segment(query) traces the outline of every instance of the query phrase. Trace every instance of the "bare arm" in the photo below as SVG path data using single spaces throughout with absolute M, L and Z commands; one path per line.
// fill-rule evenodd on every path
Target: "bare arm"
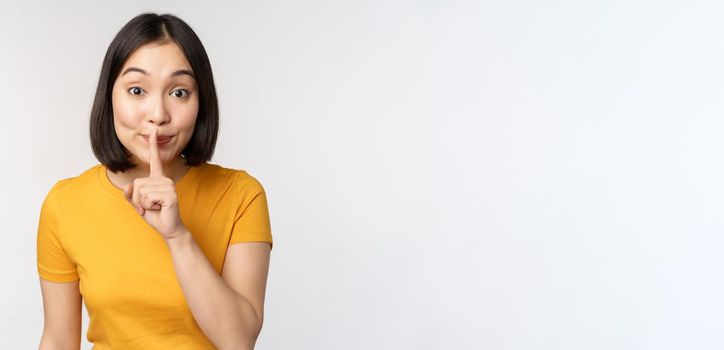
M 270 251 L 270 245 L 265 242 L 249 242 L 234 244 L 229 247 L 222 276 L 219 276 L 198 246 L 190 232 L 187 231 L 176 240 L 166 240 L 172 256 L 176 274 L 195 320 L 211 342 L 220 349 L 240 349 L 249 350 L 253 349 L 263 324 L 263 308 Z
M 75 350 L 80 349 L 81 327 L 81 311 L 82 298 L 79 289 L 79 281 L 61 283 L 48 281 L 40 278 L 44 312 L 44 325 L 43 332 L 39 348 L 41 350 L 71 349 Z

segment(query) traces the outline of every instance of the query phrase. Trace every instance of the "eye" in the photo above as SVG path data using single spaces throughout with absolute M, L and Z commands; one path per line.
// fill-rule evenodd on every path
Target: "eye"
M 189 93 L 188 90 L 184 89 L 179 89 L 172 92 L 172 94 L 176 97 L 183 98 L 188 97 Z
M 140 93 L 144 90 L 138 87 L 132 87 L 127 90 L 131 95 L 136 95 L 136 96 L 140 95 Z

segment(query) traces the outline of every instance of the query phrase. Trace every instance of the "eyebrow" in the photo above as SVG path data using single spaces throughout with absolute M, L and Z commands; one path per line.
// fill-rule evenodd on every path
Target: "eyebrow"
M 172 73 L 170 77 L 174 77 L 183 75 L 187 75 L 190 76 L 195 79 L 193 72 L 189 70 L 182 69 L 176 71 Z M 134 67 L 129 67 L 120 75 L 122 76 L 126 74 L 126 73 L 133 72 L 138 72 L 149 76 L 151 75 L 144 70 L 140 68 Z

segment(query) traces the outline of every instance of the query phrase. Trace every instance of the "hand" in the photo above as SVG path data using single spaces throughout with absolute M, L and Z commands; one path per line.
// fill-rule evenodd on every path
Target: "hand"
M 163 175 L 163 166 L 161 161 L 157 143 L 157 129 L 153 129 L 149 137 L 149 162 L 150 172 L 148 177 L 134 179 L 133 183 L 127 185 L 124 189 L 124 194 L 129 203 L 133 205 L 146 222 L 162 235 L 165 240 L 176 238 L 184 232 L 185 227 L 180 218 L 177 195 L 173 180 Z

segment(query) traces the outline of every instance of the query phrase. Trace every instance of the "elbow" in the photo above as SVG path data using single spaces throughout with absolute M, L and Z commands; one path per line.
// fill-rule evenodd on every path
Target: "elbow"
M 249 338 L 249 342 L 251 343 L 251 347 L 248 349 L 253 349 L 258 338 L 260 334 L 263 324 L 263 315 L 259 315 L 258 320 L 257 318 L 258 321 L 254 330 Z
M 218 350 L 253 350 L 255 346 L 256 339 L 242 339 L 235 341 L 217 345 Z
M 258 311 L 245 299 L 237 293 L 240 306 L 240 311 L 237 315 L 237 322 L 232 322 L 224 323 L 224 329 L 219 333 L 226 335 L 221 337 L 220 344 L 215 344 L 218 349 L 250 350 L 254 349 L 256 342 L 261 331 L 264 319 L 263 310 Z
M 221 350 L 253 350 L 261 330 L 263 322 L 263 319 L 260 319 L 255 325 L 257 327 L 251 327 L 247 331 L 243 332 L 238 332 L 238 328 L 235 332 L 229 332 L 229 334 L 233 334 L 237 336 L 233 337 L 229 337 L 226 342 L 217 345 L 217 348 Z
M 262 328 L 263 320 L 259 320 L 256 327 L 255 327 L 241 340 L 239 345 L 228 348 L 230 349 L 234 349 L 253 350 L 254 348 Z

